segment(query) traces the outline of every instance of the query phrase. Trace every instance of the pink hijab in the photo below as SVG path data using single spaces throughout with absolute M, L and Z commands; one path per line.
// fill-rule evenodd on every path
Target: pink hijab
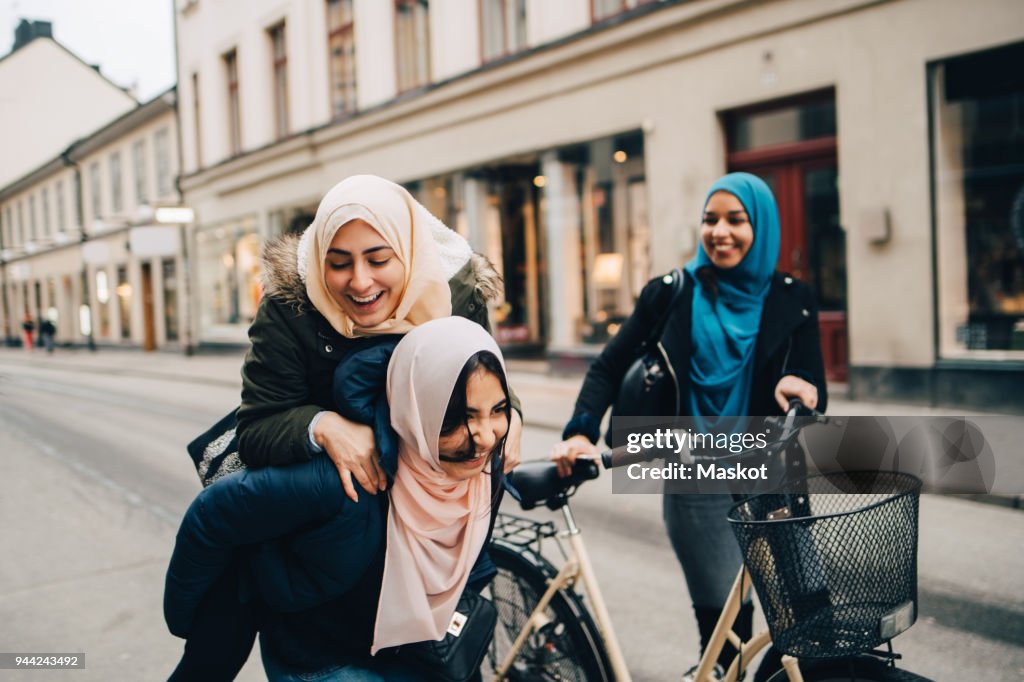
M 407 333 L 396 347 L 388 369 L 387 390 L 392 425 L 400 438 L 398 467 L 390 498 L 384 571 L 371 654 L 376 654 L 380 649 L 424 640 L 439 640 L 444 636 L 473 566 L 483 546 L 489 527 L 491 507 L 491 484 L 489 468 L 471 480 L 454 481 L 439 466 L 438 439 L 449 399 L 464 364 L 479 351 L 490 351 L 503 363 L 502 356 L 493 338 L 477 324 L 460 317 L 448 317 L 426 322 Z

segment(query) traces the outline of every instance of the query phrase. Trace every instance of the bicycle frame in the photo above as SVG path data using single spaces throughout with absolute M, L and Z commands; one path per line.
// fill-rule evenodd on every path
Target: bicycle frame
M 566 537 L 569 547 L 563 565 L 549 582 L 545 591 L 498 668 L 494 680 L 499 681 L 504 678 L 521 652 L 528 638 L 545 625 L 548 620 L 544 613 L 554 596 L 561 590 L 570 590 L 580 581 L 605 648 L 611 670 L 618 682 L 631 682 L 631 676 L 628 670 L 587 551 L 566 497 L 561 507 L 567 529 L 552 535 L 560 540 Z M 771 633 L 764 629 L 745 641 L 732 629 L 742 604 L 752 590 L 752 581 L 746 565 L 741 565 L 709 641 L 695 671 L 695 682 L 718 682 L 713 673 L 718 658 L 728 641 L 738 651 L 722 679 L 726 682 L 737 682 L 755 656 L 771 644 Z M 782 424 L 783 434 L 774 445 L 780 453 L 793 443 L 800 429 L 793 420 L 800 403 L 793 400 Z M 790 682 L 803 682 L 797 659 L 790 656 L 782 656 L 783 667 Z M 606 452 L 600 458 L 606 469 L 617 465 L 616 452 Z M 814 412 L 817 419 L 824 421 L 824 416 Z
M 546 590 L 531 613 L 508 653 L 497 669 L 494 680 L 500 682 L 507 674 L 530 635 L 538 631 L 546 622 L 544 612 L 554 595 L 561 590 L 570 588 L 580 581 L 583 586 L 589 605 L 602 638 L 613 674 L 618 682 L 632 682 L 588 553 L 569 505 L 565 505 L 561 508 L 567 529 L 560 532 L 557 537 L 567 539 L 569 546 L 568 556 L 555 577 L 551 579 Z
M 766 630 L 756 633 L 746 643 L 731 629 L 737 617 L 742 603 L 750 593 L 751 587 L 750 576 L 745 565 L 740 568 L 726 601 L 718 621 L 701 658 L 694 676 L 695 682 L 716 682 L 713 671 L 719 655 L 728 640 L 739 652 L 730 664 L 724 678 L 720 678 L 725 682 L 735 682 L 748 666 L 750 661 L 763 649 L 771 644 L 770 633 Z M 797 677 L 790 676 L 791 682 L 802 682 L 797 668 Z

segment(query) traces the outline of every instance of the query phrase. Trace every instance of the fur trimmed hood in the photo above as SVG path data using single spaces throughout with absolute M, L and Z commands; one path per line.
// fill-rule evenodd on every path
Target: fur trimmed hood
M 264 245 L 262 255 L 262 266 L 261 282 L 264 295 L 301 310 L 311 306 L 306 290 L 304 282 L 299 273 L 297 255 L 300 235 L 290 234 L 272 239 Z M 502 279 L 493 266 L 484 255 L 472 253 L 470 259 L 453 278 L 470 267 L 474 286 L 486 302 L 496 300 L 501 292 Z

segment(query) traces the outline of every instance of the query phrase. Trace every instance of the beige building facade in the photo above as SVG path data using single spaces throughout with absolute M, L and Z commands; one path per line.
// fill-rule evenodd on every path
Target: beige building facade
M 496 336 L 505 347 L 581 364 L 617 329 L 645 280 L 693 258 L 704 193 L 713 180 L 730 169 L 754 172 L 768 180 L 778 196 L 784 227 L 779 267 L 808 281 L 818 293 L 828 374 L 856 397 L 887 396 L 977 405 L 1019 403 L 1006 388 L 1019 382 L 1024 361 L 1024 211 L 1020 114 L 1024 88 L 1018 70 L 1024 38 L 1019 2 L 981 0 L 966 14 L 957 0 L 776 0 L 756 3 L 727 0 L 644 2 L 637 0 L 306 0 L 249 2 L 189 0 L 176 10 L 184 196 L 198 218 L 190 236 L 197 292 L 191 323 L 199 341 L 241 341 L 259 299 L 258 248 L 267 238 L 306 226 L 322 193 L 350 173 L 377 173 L 405 184 L 503 271 L 506 297 L 494 310 Z
M 65 148 L 53 159 L 0 190 L 0 226 L 3 238 L 2 328 L 8 341 L 19 339 L 23 320 L 31 319 L 37 329 L 44 318 L 55 323 L 57 344 L 127 345 L 145 348 L 186 348 L 189 342 L 185 322 L 187 295 L 181 226 L 157 223 L 159 208 L 180 204 L 176 181 L 179 171 L 174 89 L 116 118 Z
M 0 130 L 4 131 L 4 152 L 0 157 L 0 187 L 4 187 L 58 154 L 72 141 L 91 132 L 116 117 L 135 107 L 137 103 L 132 96 L 103 77 L 97 69 L 85 63 L 53 39 L 41 37 L 0 58 L 0 92 L 5 93 L 3 105 L 0 109 Z M 61 87 L 53 87 L 53 83 L 60 83 Z

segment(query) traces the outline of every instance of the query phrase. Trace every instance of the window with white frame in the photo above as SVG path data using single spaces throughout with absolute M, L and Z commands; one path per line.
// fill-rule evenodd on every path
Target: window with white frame
M 425 85 L 430 81 L 429 0 L 396 0 L 396 18 L 397 88 L 401 92 Z
M 194 72 L 191 77 L 192 85 L 193 107 L 194 148 L 195 158 L 195 165 L 197 169 L 203 167 L 202 154 L 201 119 L 199 74 Z
M 74 215 L 76 223 L 75 226 L 80 229 L 84 224 L 84 203 L 82 197 L 83 191 L 81 173 L 76 172 L 73 178 L 72 186 L 73 190 L 73 196 L 72 196 L 74 211 Z
M 24 202 L 22 199 L 17 205 L 17 216 L 18 238 L 18 245 L 24 245 L 27 240 L 26 238 L 23 206 Z
M 169 140 L 169 132 L 167 128 L 163 128 L 154 133 L 154 144 L 156 165 L 157 197 L 164 197 L 168 195 L 172 192 L 171 162 Z
M 92 216 L 94 220 L 101 218 L 103 213 L 102 206 L 102 185 L 100 173 L 100 164 L 97 160 L 89 165 L 90 187 L 90 193 Z
M 938 315 L 940 322 L 940 353 L 943 358 L 1024 359 L 1024 163 L 1024 71 L 1005 68 L 1024 59 L 1024 42 L 947 59 L 929 66 L 931 104 L 933 193 L 937 254 Z
M 241 152 L 241 119 L 239 93 L 239 82 L 237 58 L 237 50 L 232 50 L 223 55 L 222 59 L 224 66 L 227 88 L 229 147 L 230 154 L 234 156 Z
M 123 209 L 122 175 L 121 164 L 121 153 L 118 151 L 112 153 L 109 157 L 109 166 L 111 189 L 111 209 L 113 213 L 120 213 Z
M 64 181 L 61 179 L 56 182 L 55 189 L 56 215 L 58 232 L 65 232 L 67 227 L 66 220 L 65 194 L 64 191 Z
M 4 213 L 3 236 L 3 248 L 11 248 L 13 245 L 14 234 L 12 218 L 13 214 L 11 207 L 9 205 L 5 207 Z
M 276 138 L 282 138 L 288 135 L 290 131 L 289 119 L 287 58 L 286 25 L 282 22 L 268 30 L 272 51 L 273 100 L 275 127 Z
M 147 204 L 146 179 L 146 166 L 145 139 L 137 139 L 132 146 L 133 168 L 133 174 L 135 190 L 135 199 L 137 204 L 141 206 Z
M 327 0 L 328 45 L 332 114 L 336 119 L 356 110 L 356 74 L 353 0 Z
M 484 62 L 523 50 L 526 46 L 526 0 L 480 0 L 482 24 L 482 55 Z
M 51 233 L 50 209 L 49 200 L 49 187 L 44 187 L 41 192 L 42 222 L 42 235 L 48 237 Z

